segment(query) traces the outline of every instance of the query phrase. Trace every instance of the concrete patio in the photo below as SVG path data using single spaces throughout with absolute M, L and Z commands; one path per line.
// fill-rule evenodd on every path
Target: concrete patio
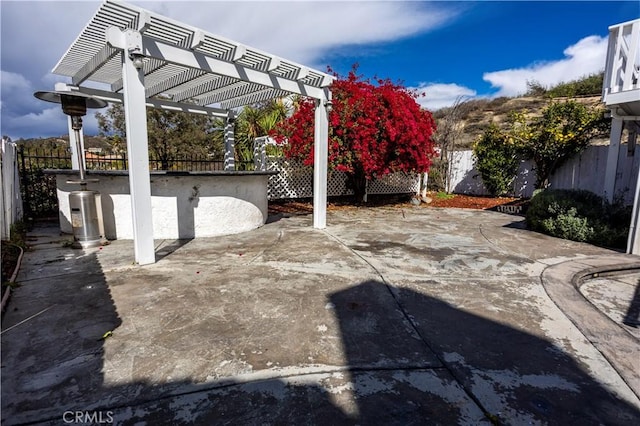
M 156 242 L 157 264 L 135 266 L 132 241 L 118 240 L 104 247 L 82 251 L 66 248 L 56 226 L 39 226 L 30 235 L 34 250 L 26 252 L 18 279 L 21 285 L 14 293 L 2 323 L 2 424 L 65 424 L 68 419 L 120 424 L 400 424 L 640 424 L 640 337 L 633 323 L 637 316 L 639 258 L 588 245 L 553 238 L 524 230 L 522 217 L 484 211 L 407 207 L 352 209 L 329 212 L 326 231 L 311 229 L 312 216 L 273 216 L 268 224 L 253 232 L 217 238 Z

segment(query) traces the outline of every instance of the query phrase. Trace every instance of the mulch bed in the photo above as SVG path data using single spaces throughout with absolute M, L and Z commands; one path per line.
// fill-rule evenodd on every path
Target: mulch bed
M 504 197 L 489 197 L 460 195 L 455 195 L 449 199 L 445 198 L 439 198 L 433 194 L 432 196 L 433 201 L 428 205 L 434 207 L 468 208 L 471 209 L 492 209 L 502 205 L 514 205 L 525 202 L 523 200 L 518 198 Z
M 480 196 L 456 195 L 444 197 L 439 197 L 433 193 L 428 196 L 433 200 L 429 204 L 421 202 L 420 207 L 425 208 L 438 207 L 492 210 L 496 209 L 500 206 L 521 206 L 525 208 L 529 200 L 509 197 L 484 197 Z M 328 200 L 327 211 L 344 210 L 366 207 L 378 207 L 380 206 L 401 208 L 410 205 L 410 196 L 405 195 L 403 196 L 371 196 L 366 204 L 358 205 L 354 204 L 349 197 L 331 198 Z M 303 199 L 299 200 L 277 200 L 269 202 L 269 214 L 273 215 L 280 214 L 311 214 L 313 211 L 313 201 L 310 199 Z

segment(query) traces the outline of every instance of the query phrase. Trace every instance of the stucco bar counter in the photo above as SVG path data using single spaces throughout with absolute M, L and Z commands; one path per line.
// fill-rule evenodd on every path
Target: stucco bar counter
M 175 172 L 151 172 L 150 173 L 154 239 L 183 239 L 234 234 L 252 230 L 266 224 L 268 212 L 267 188 L 268 177 L 277 172 L 244 171 Z M 87 171 L 87 179 L 99 179 L 87 184 L 87 190 L 99 191 L 100 195 L 105 237 L 109 239 L 133 239 L 133 230 L 128 171 Z M 80 190 L 80 185 L 67 183 L 68 180 L 77 180 L 79 175 L 76 170 L 45 170 L 56 177 L 61 232 L 73 234 L 69 201 L 69 192 Z

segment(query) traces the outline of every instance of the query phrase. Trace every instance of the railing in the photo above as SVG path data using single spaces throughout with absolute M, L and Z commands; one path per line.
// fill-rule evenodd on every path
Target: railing
M 608 95 L 614 94 L 627 91 L 640 89 L 640 19 L 609 27 L 609 40 L 603 84 L 603 100 L 606 104 Z
M 196 155 L 185 155 L 164 159 L 149 155 L 149 170 L 181 171 L 224 171 L 224 161 L 211 159 L 207 157 Z M 20 150 L 20 156 L 23 160 L 26 169 L 72 169 L 71 154 L 68 150 L 34 149 L 26 150 L 21 145 Z M 126 154 L 117 154 L 103 156 L 90 153 L 85 155 L 85 166 L 87 170 L 127 170 L 128 162 Z M 252 161 L 236 161 L 236 170 L 254 170 Z
M 40 150 L 36 149 L 25 152 L 24 146 L 19 146 L 19 167 L 21 183 L 21 191 L 25 218 L 29 220 L 46 217 L 55 217 L 58 213 L 58 208 L 55 176 L 43 174 L 43 169 L 71 169 L 71 154 L 64 150 Z
M 18 153 L 21 182 L 21 190 L 25 217 L 30 218 L 55 217 L 58 211 L 55 176 L 43 174 L 44 169 L 72 169 L 71 154 L 68 150 L 57 149 L 26 149 L 21 145 Z M 158 159 L 151 155 L 149 159 L 149 170 L 184 171 L 224 171 L 224 161 L 196 155 L 186 155 L 169 159 Z M 86 170 L 127 170 L 127 158 L 124 154 L 103 156 L 87 153 L 85 158 Z M 235 161 L 236 170 L 255 170 L 254 163 L 250 161 Z

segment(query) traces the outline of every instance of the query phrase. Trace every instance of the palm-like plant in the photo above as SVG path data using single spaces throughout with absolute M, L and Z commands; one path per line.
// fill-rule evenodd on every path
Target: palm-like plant
M 253 160 L 253 145 L 256 138 L 263 136 L 268 136 L 280 121 L 286 118 L 289 111 L 285 103 L 282 99 L 276 99 L 260 104 L 244 107 L 238 116 L 235 128 L 235 139 L 236 155 L 239 161 L 244 162 Z

